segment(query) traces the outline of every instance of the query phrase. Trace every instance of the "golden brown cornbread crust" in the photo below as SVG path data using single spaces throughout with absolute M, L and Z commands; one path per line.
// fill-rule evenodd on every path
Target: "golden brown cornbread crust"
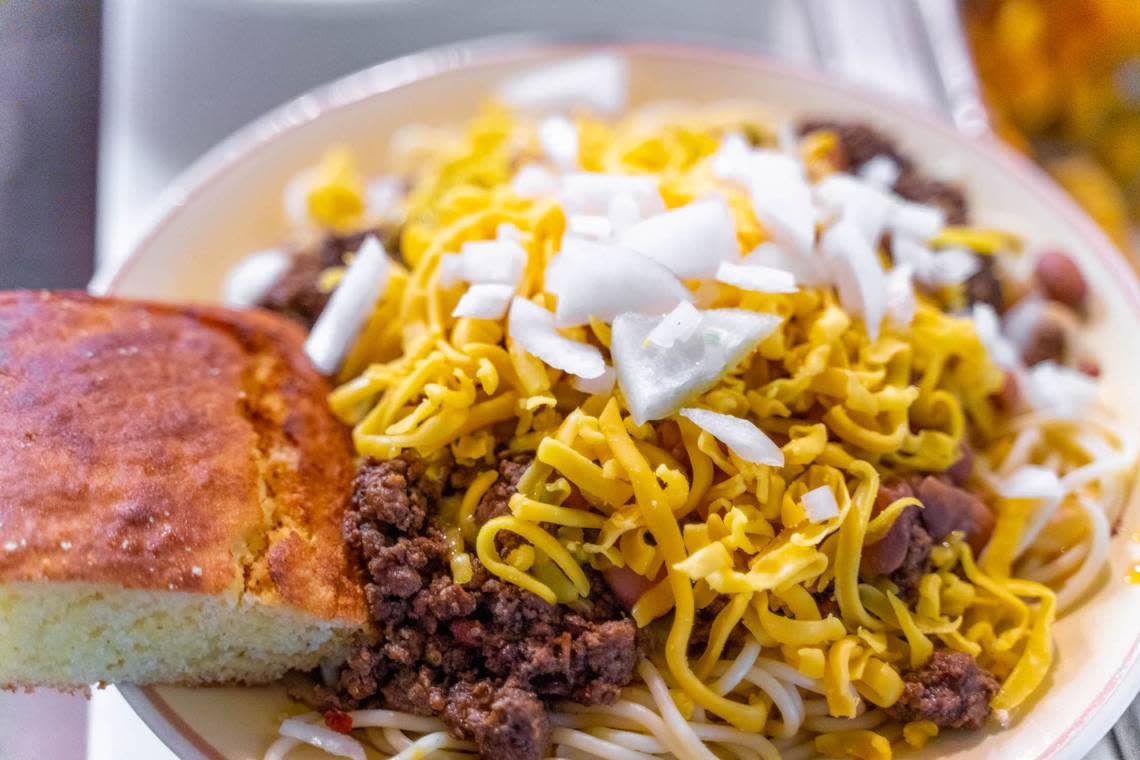
M 303 354 L 304 333 L 291 322 L 264 312 L 167 305 L 93 297 L 80 293 L 0 292 L 0 584 L 28 581 L 74 581 L 136 589 L 182 591 L 237 596 L 244 592 L 266 603 L 286 603 L 317 617 L 363 623 L 366 617 L 360 584 L 341 537 L 340 522 L 354 472 L 350 436 L 327 409 L 328 385 Z

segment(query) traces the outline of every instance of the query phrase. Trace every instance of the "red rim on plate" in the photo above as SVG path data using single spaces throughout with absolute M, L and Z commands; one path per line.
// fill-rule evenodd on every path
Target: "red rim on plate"
M 551 42 L 540 38 L 511 36 L 481 40 L 436 48 L 385 62 L 322 86 L 276 109 L 234 133 L 179 175 L 158 199 L 130 253 L 100 291 L 113 292 L 156 235 L 186 205 L 207 192 L 261 146 L 311 122 L 326 113 L 449 71 L 515 62 L 540 63 L 545 57 L 604 50 L 633 55 L 651 53 L 695 61 L 745 64 L 761 74 L 801 81 L 815 88 L 840 93 L 860 92 L 860 98 L 882 108 L 906 113 L 906 119 L 955 142 L 963 152 L 1001 166 L 1070 227 L 1114 277 L 1140 322 L 1140 285 L 1136 273 L 1108 238 L 1044 172 L 991 136 L 971 141 L 934 116 L 893 98 L 834 81 L 751 52 L 670 42 L 621 42 L 597 44 Z M 1140 633 L 1102 689 L 1044 751 L 1031 760 L 1050 760 L 1079 737 L 1081 751 L 1091 748 L 1101 735 L 1088 735 L 1095 715 L 1106 732 L 1135 696 L 1118 691 L 1128 673 L 1140 665 Z M 185 760 L 227 760 L 226 756 L 192 728 L 154 687 L 123 687 L 124 698 L 154 733 Z

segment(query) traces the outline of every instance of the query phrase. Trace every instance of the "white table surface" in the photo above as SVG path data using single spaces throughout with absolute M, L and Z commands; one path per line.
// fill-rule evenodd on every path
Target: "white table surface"
M 387 58 L 428 46 L 473 36 L 539 29 L 558 29 L 562 34 L 679 33 L 691 38 L 726 39 L 809 65 L 816 54 L 796 0 L 670 0 L 653 3 L 653 21 L 648 22 L 642 0 L 610 0 L 589 3 L 589 13 L 581 13 L 583 5 L 552 0 L 326 0 L 105 0 L 104 55 L 97 256 L 102 266 L 92 286 L 97 289 L 130 249 L 149 205 L 171 179 L 211 145 L 262 112 L 312 86 Z M 108 687 L 85 698 L 41 692 L 30 695 L 0 693 L 0 760 L 177 760 L 135 715 L 116 690 Z M 859 0 L 814 0 L 846 21 L 867 27 L 858 50 L 838 50 L 858 80 L 877 83 L 896 94 L 922 92 L 921 84 L 892 54 L 897 43 L 887 25 L 869 23 L 869 4 Z M 1091 759 L 1112 760 L 1122 755 L 1106 742 Z

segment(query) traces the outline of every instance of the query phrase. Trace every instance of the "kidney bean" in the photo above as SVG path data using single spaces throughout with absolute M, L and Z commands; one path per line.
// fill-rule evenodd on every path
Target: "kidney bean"
M 1088 289 L 1086 281 L 1079 267 L 1071 257 L 1059 251 L 1047 251 L 1038 258 L 1035 269 L 1035 280 L 1043 292 L 1051 299 L 1077 310 L 1083 309 L 1087 298 Z

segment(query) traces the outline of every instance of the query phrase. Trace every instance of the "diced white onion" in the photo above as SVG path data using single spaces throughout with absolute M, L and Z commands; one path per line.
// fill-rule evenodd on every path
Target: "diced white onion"
M 545 271 L 545 288 L 558 296 L 556 323 L 560 328 L 585 324 L 593 317 L 609 322 L 620 313 L 628 311 L 656 315 L 667 313 L 681 301 L 691 301 L 691 295 L 681 282 L 665 267 L 641 254 L 618 246 L 573 238 L 564 238 L 562 250 L 552 260 Z
M 838 517 L 839 511 L 837 502 L 831 488 L 827 486 L 821 486 L 804 493 L 801 502 L 811 522 L 820 523 Z
M 520 242 L 522 238 L 522 232 L 514 225 L 510 223 L 500 223 L 496 229 L 496 239 L 506 241 Z
M 613 390 L 616 380 L 616 373 L 612 366 L 607 365 L 602 375 L 596 378 L 587 379 L 574 376 L 571 380 L 571 386 L 575 389 L 582 392 L 592 394 L 609 394 Z
M 613 235 L 619 235 L 643 219 L 640 205 L 632 194 L 627 192 L 619 192 L 611 197 L 608 206 L 607 215 Z
M 663 348 L 670 348 L 679 340 L 683 341 L 688 339 L 702 323 L 702 313 L 689 302 L 683 301 L 670 312 L 662 317 L 660 322 L 652 329 L 647 337 L 647 341 Z
M 821 240 L 821 250 L 831 265 L 841 304 L 849 312 L 863 318 L 869 336 L 873 339 L 877 338 L 881 322 L 887 308 L 886 278 L 875 252 L 856 226 L 842 219 L 824 231 Z
M 716 272 L 716 280 L 749 291 L 764 293 L 793 293 L 798 291 L 793 274 L 788 271 L 755 264 L 737 264 L 722 260 Z
M 677 341 L 672 347 L 664 348 L 648 342 L 648 335 L 660 323 L 655 317 L 634 313 L 623 313 L 614 320 L 611 341 L 611 352 L 620 387 L 632 414 L 638 424 L 670 415 L 696 395 L 712 386 L 779 325 L 780 317 L 739 309 L 715 309 L 702 312 L 701 326 L 687 339 Z
M 557 176 L 541 165 L 535 164 L 524 164 L 516 173 L 511 181 L 512 191 L 517 195 L 524 198 L 539 198 L 554 197 L 559 191 L 560 185 Z
M 556 167 L 564 171 L 572 170 L 578 167 L 579 138 L 576 125 L 564 116 L 557 115 L 547 117 L 541 121 L 538 127 L 538 139 L 545 155 Z
M 980 269 L 980 262 L 973 252 L 960 248 L 950 248 L 936 252 L 912 238 L 900 235 L 892 236 L 892 257 L 895 262 L 907 264 L 914 270 L 914 279 L 930 289 L 962 284 Z
M 1018 348 L 1002 333 L 1001 324 L 995 310 L 990 304 L 979 302 L 972 306 L 972 319 L 976 333 L 990 357 L 999 367 L 1016 370 L 1021 367 L 1021 363 Z
M 899 177 L 901 172 L 899 164 L 888 155 L 881 154 L 873 157 L 858 168 L 857 174 L 860 178 L 869 183 L 884 188 L 891 188 Z
M 888 225 L 894 234 L 907 236 L 920 241 L 928 240 L 938 234 L 944 227 L 946 223 L 946 216 L 944 211 L 936 206 L 896 199 L 888 221 Z
M 290 256 L 280 249 L 271 248 L 248 255 L 240 261 L 228 273 L 223 284 L 223 301 L 226 305 L 236 307 L 252 307 L 277 283 L 290 265 Z
M 881 215 L 883 225 L 895 235 L 900 235 L 920 243 L 938 234 L 945 225 L 945 212 L 936 206 L 916 203 L 900 198 L 885 187 L 846 173 L 834 173 L 821 180 L 814 188 L 815 197 L 820 206 L 834 214 L 846 213 L 851 205 L 861 205 L 874 211 L 875 221 Z
M 743 259 L 743 263 L 749 265 L 753 264 L 791 272 L 796 282 L 808 286 L 823 286 L 831 283 L 831 278 L 826 261 L 813 251 L 802 254 L 791 250 L 772 241 L 767 241 L 759 245 Z
M 872 249 L 878 249 L 881 236 L 886 227 L 892 210 L 893 200 L 888 193 L 869 183 L 854 183 L 855 189 L 843 203 L 842 217 L 858 228 Z
M 620 243 L 659 262 L 682 278 L 708 276 L 716 272 L 718 262 L 736 259 L 740 253 L 733 216 L 724 199 L 719 196 L 711 196 L 643 220 L 628 229 L 620 237 Z
M 1030 406 L 1037 411 L 1046 411 L 1059 417 L 1074 419 L 1080 417 L 1097 397 L 1097 386 L 1095 381 L 1083 373 L 1051 361 L 1044 361 L 1032 367 L 1022 376 L 1020 387 L 1023 395 Z
M 352 760 L 367 760 L 365 751 L 361 743 L 349 735 L 336 732 L 319 723 L 309 722 L 296 718 L 288 718 L 281 723 L 279 733 L 283 736 L 293 738 L 336 756 L 348 758 Z
M 885 275 L 886 277 L 887 314 L 891 321 L 898 326 L 903 327 L 909 326 L 913 320 L 917 309 L 917 301 L 912 282 L 913 269 L 907 264 L 898 264 Z
M 382 220 L 391 220 L 397 216 L 405 196 L 405 183 L 401 178 L 393 176 L 381 176 L 371 181 L 367 184 L 365 192 L 369 215 Z
M 697 408 L 682 408 L 679 414 L 689 420 L 727 446 L 740 458 L 753 463 L 775 466 L 783 466 L 784 456 L 780 448 L 762 431 L 752 422 L 743 418 Z
M 318 370 L 327 375 L 335 374 L 377 301 L 385 292 L 389 279 L 391 263 L 380 241 L 374 236 L 368 236 L 363 242 L 313 327 L 305 343 L 305 352 Z
M 485 283 L 472 285 L 464 294 L 454 308 L 451 315 L 456 318 L 467 317 L 482 319 L 500 319 L 506 313 L 515 291 L 515 286 L 506 284 Z
M 563 176 L 560 183 L 559 196 L 566 215 L 583 214 L 608 215 L 616 198 L 624 196 L 633 201 L 639 220 L 666 210 L 655 179 L 642 175 L 628 175 L 587 172 L 572 172 Z
M 605 363 L 601 353 L 596 347 L 566 338 L 557 332 L 554 322 L 554 314 L 524 298 L 516 296 L 511 303 L 508 325 L 508 332 L 525 350 L 550 366 L 585 379 L 601 378 L 605 371 Z
M 585 107 L 605 113 L 618 113 L 625 107 L 628 87 L 628 63 L 624 58 L 610 53 L 601 53 L 563 61 L 530 70 L 508 79 L 499 89 L 499 95 L 506 104 L 515 108 L 536 111 L 554 111 Z
M 1002 485 L 1001 490 L 1002 496 L 1009 498 L 1034 499 L 1045 499 L 1049 500 L 1059 498 L 1064 494 L 1056 472 L 1048 468 L 1031 465 L 1027 465 L 1019 468 L 1008 477 Z
M 742 138 L 730 134 L 721 144 L 712 160 L 712 171 L 720 178 L 739 182 L 748 188 L 754 212 L 762 223 L 774 237 L 802 253 L 810 250 L 815 237 L 816 210 L 812 201 L 812 192 L 801 163 L 791 155 L 771 150 L 752 150 Z
M 950 286 L 964 283 L 981 269 L 981 265 L 978 255 L 968 249 L 959 247 L 952 247 L 933 252 L 933 270 L 931 278 L 934 284 L 938 286 Z
M 607 240 L 613 235 L 613 227 L 609 219 L 604 216 L 585 214 L 577 214 L 569 217 L 566 224 L 566 233 L 572 236 L 601 241 Z
M 446 254 L 441 258 L 439 272 L 439 282 L 442 287 L 449 287 L 459 281 L 475 283 L 490 283 L 516 286 L 520 280 L 526 265 L 527 254 L 518 243 L 510 240 L 494 240 L 492 241 L 471 241 L 463 244 L 459 254 Z

